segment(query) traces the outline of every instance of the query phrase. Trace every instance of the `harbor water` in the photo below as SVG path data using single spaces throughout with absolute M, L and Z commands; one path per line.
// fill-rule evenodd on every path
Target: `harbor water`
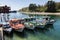
M 21 33 L 22 32 L 15 32 L 14 30 L 12 37 L 10 34 L 6 35 L 4 35 L 4 39 L 7 40 L 60 40 L 60 16 L 50 16 L 55 19 L 55 23 L 52 25 L 48 25 L 46 29 L 36 28 L 34 30 L 30 30 L 24 29 L 25 30 Z M 27 17 L 29 16 L 21 13 L 9 13 L 9 20 L 15 18 L 20 18 L 18 19 Z M 35 16 L 38 17 L 43 17 L 41 16 Z M 1 13 L 1 15 L 2 15 L 2 14 Z

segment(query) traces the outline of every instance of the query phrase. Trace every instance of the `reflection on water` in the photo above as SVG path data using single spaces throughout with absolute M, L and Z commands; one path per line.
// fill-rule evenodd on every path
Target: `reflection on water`
M 20 32 L 12 31 L 12 34 L 8 34 L 8 35 L 6 35 L 7 33 L 5 35 L 4 37 L 5 37 L 5 40 L 60 40 L 60 17 L 56 16 L 51 17 L 54 18 L 56 21 L 53 25 L 47 25 L 44 29 L 41 29 L 41 28 L 36 28 L 33 30 L 24 29 L 24 31 L 21 33 Z M 18 13 L 18 15 L 16 15 L 16 17 L 18 17 L 18 18 L 22 18 L 23 15 L 25 14 L 20 14 Z M 13 17 L 14 18 L 15 17 L 15 14 L 10 14 L 9 18 L 10 17 L 10 20 Z M 24 17 L 28 17 L 26 14 Z M 38 16 L 38 17 L 41 17 L 41 16 Z M 19 16 L 18 15 L 19 15 Z M 14 17 L 13 16 L 14 16 Z

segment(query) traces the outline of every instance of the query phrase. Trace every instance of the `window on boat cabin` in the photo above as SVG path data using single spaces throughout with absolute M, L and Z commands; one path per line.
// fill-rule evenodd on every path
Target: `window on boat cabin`
M 16 22 L 11 22 L 14 24 L 18 24 L 17 20 Z
M 24 20 L 26 21 L 24 22 L 27 22 L 32 21 L 37 19 L 35 18 L 29 18 Z
M 31 21 L 36 20 L 36 18 L 31 18 Z
M 19 24 L 24 24 L 24 20 L 19 20 Z
M 15 21 L 10 21 L 10 23 L 14 24 L 14 25 L 19 23 L 19 21 L 17 20 Z
M 28 19 L 25 19 L 25 22 L 29 22 L 30 21 L 29 17 Z

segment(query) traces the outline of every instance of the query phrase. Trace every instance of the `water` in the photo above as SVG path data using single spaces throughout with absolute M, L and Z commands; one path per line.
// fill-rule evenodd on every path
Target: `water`
M 13 32 L 13 37 L 9 37 L 12 35 L 6 36 L 4 36 L 6 40 L 60 40 L 60 16 L 52 16 L 52 18 L 53 18 L 57 21 L 52 25 L 54 26 L 49 26 L 51 27 L 47 26 L 48 28 L 46 30 L 44 29 L 45 30 L 41 29 L 29 30 L 25 29 L 22 33 L 18 32 Z M 11 14 L 9 14 L 10 16 L 9 17 L 10 19 L 15 18 L 19 18 L 28 17 L 28 15 L 23 14 L 19 13 L 15 14 L 17 13 L 13 14 L 15 13 Z M 41 17 L 40 15 L 39 17 Z

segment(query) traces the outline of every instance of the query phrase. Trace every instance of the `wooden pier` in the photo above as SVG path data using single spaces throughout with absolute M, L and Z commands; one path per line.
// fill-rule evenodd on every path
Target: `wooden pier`
M 4 28 L 0 27 L 0 40 L 3 40 L 3 29 Z

